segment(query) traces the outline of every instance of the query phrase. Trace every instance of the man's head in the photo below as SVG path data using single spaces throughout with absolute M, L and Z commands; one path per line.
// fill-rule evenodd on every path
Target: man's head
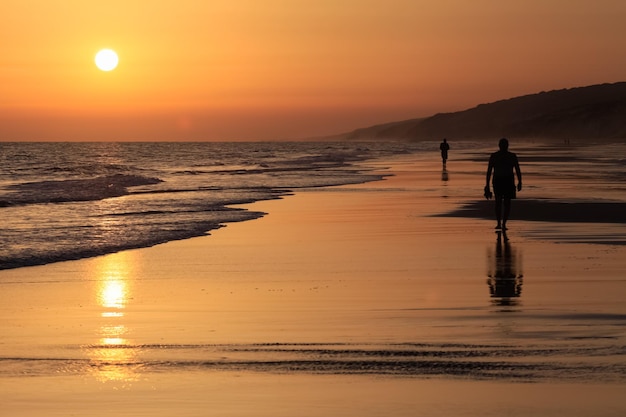
M 509 146 L 509 143 L 507 139 L 506 138 L 502 138 L 499 142 L 499 149 L 503 151 L 507 151 Z

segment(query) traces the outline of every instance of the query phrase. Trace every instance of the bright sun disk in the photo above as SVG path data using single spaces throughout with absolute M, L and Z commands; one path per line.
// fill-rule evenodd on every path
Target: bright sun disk
M 95 63 L 98 68 L 103 71 L 110 71 L 116 68 L 119 60 L 116 52 L 110 49 L 102 49 L 96 54 L 95 59 Z

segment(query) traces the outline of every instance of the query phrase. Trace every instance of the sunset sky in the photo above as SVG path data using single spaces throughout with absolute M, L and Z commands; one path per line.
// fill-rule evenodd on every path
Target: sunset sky
M 266 140 L 335 134 L 375 124 L 465 109 L 478 104 L 541 91 L 626 80 L 626 1 L 622 0 L 122 0 L 95 1 L 75 0 L 3 0 L 0 6 L 0 140 Z M 109 72 L 100 71 L 94 64 L 95 53 L 109 47 L 119 54 L 119 67 Z

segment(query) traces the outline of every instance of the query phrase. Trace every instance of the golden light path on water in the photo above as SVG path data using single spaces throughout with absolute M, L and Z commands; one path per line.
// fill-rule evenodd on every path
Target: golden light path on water
M 99 307 L 102 324 L 96 329 L 97 342 L 87 349 L 95 377 L 102 382 L 114 381 L 119 382 L 130 382 L 138 379 L 132 364 L 136 362 L 137 352 L 128 338 L 130 332 L 125 322 L 126 314 L 125 310 L 131 297 L 132 267 L 132 253 L 122 252 L 104 256 L 93 270 L 97 303 Z

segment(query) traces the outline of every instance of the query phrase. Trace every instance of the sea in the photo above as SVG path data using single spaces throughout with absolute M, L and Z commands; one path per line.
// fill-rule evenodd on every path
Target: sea
M 255 219 L 265 214 L 241 207 L 245 203 L 278 198 L 298 189 L 360 183 L 382 179 L 381 174 L 372 172 L 363 162 L 393 155 L 432 150 L 437 144 L 414 144 L 397 142 L 377 143 L 277 142 L 242 142 L 148 143 L 144 142 L 102 143 L 29 143 L 0 143 L 0 216 L 2 223 L 0 234 L 0 269 L 16 268 L 90 257 L 204 235 L 228 223 Z

